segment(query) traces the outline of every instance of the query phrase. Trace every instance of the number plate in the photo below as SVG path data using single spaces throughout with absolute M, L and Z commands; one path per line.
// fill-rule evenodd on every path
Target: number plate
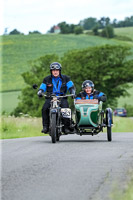
M 71 118 L 71 109 L 67 108 L 61 108 L 61 111 L 63 118 Z

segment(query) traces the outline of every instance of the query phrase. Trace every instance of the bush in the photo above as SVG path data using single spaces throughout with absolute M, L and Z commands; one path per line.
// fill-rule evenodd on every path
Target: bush
M 29 34 L 42 34 L 40 32 L 36 30 L 37 31 L 30 32 L 29 30 Z
M 76 26 L 74 29 L 74 33 L 77 34 L 82 34 L 83 32 L 83 28 L 80 26 Z
M 98 25 L 96 25 L 92 30 L 94 34 L 95 35 L 99 35 L 98 29 Z
M 113 38 L 114 36 L 114 30 L 112 26 L 110 25 L 108 25 L 102 30 L 101 35 L 102 37 Z
M 132 39 L 130 37 L 126 36 L 115 35 L 115 39 L 125 41 L 132 41 Z

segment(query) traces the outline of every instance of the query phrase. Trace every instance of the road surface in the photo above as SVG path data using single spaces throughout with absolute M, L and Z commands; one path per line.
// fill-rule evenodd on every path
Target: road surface
M 133 133 L 113 133 L 113 141 L 108 143 L 105 133 L 100 133 L 95 136 L 84 136 L 72 135 L 62 136 L 59 143 L 52 144 L 49 136 L 36 137 L 32 138 L 13 139 L 7 140 L 1 140 L 2 151 L 2 155 L 1 159 L 2 163 L 1 188 L 2 200 L 109 200 L 112 192 L 117 189 L 124 188 L 129 177 L 128 173 L 133 167 Z

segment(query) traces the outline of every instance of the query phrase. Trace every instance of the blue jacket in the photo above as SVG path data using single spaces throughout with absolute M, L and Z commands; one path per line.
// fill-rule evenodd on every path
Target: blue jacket
M 43 91 L 44 92 L 53 93 L 57 95 L 57 96 L 59 95 L 66 94 L 69 89 L 69 92 L 71 88 L 74 88 L 74 84 L 73 83 L 68 76 L 64 75 L 62 75 L 59 77 L 55 78 L 54 76 L 50 75 L 46 77 L 45 77 L 42 84 L 41 84 L 39 89 Z
M 88 96 L 86 92 L 85 91 L 81 92 L 77 95 L 76 100 L 81 99 L 97 99 L 102 101 L 106 101 L 106 95 L 102 92 L 100 92 L 96 90 Z

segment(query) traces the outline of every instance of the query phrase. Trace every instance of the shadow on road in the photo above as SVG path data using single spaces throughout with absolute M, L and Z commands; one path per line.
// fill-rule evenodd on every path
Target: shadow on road
M 106 140 L 101 140 L 99 139 L 100 140 L 95 139 L 97 140 L 91 139 L 93 140 L 89 139 L 90 140 L 86 139 L 81 139 L 83 138 L 79 139 L 66 139 L 68 138 L 64 139 L 63 137 L 60 137 L 60 141 L 58 141 L 54 144 L 63 143 L 101 143 L 105 142 L 103 143 L 109 142 L 105 139 Z M 52 143 L 51 140 L 50 136 L 47 136 L 43 137 L 43 139 L 41 138 L 42 139 L 38 139 L 31 142 L 35 142 L 38 143 L 36 142 L 41 143 L 50 143 L 51 144 Z

